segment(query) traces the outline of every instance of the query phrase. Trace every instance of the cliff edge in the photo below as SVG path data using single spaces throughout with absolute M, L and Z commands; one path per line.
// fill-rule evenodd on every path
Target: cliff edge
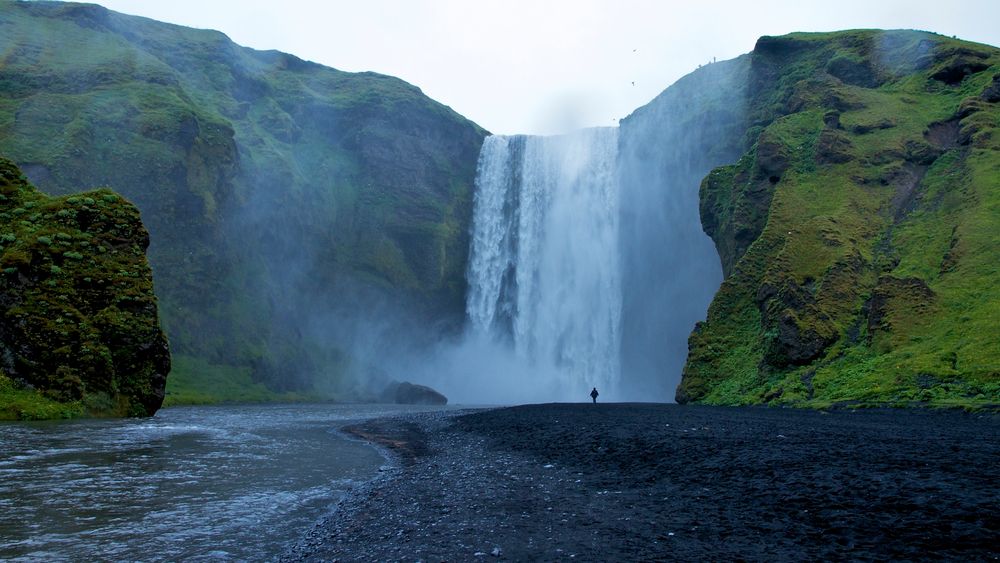
M 714 169 L 700 186 L 702 224 L 719 249 L 725 279 L 706 316 L 689 337 L 689 355 L 676 401 L 717 404 L 965 406 L 1000 404 L 1000 264 L 1000 49 L 923 32 L 863 30 L 760 38 L 751 56 L 746 90 L 746 151 L 736 163 Z

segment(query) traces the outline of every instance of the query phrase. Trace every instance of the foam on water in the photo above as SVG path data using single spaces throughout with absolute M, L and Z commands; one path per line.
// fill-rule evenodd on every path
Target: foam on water
M 0 560 L 133 560 L 156 561 L 214 558 L 245 560 L 271 559 L 281 554 L 335 504 L 356 481 L 371 478 L 385 460 L 366 444 L 342 438 L 332 430 L 346 420 L 365 418 L 399 410 L 390 406 L 298 405 L 174 408 L 162 410 L 153 419 L 77 421 L 58 423 L 0 423 L 0 508 Z

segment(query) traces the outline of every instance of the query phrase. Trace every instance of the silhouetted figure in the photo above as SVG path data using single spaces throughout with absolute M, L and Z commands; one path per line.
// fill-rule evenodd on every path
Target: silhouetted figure
M 596 404 L 597 396 L 598 398 L 599 394 L 596 388 L 597 387 L 594 387 L 590 394 L 594 404 Z

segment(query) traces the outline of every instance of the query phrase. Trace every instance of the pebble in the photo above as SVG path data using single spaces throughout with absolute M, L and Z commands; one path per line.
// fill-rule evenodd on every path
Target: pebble
M 427 434 L 427 454 L 410 462 L 389 453 L 393 463 L 339 505 L 334 513 L 287 554 L 284 560 L 345 561 L 413 560 L 415 552 L 430 562 L 490 556 L 518 560 L 582 559 L 591 560 L 769 560 L 924 559 L 987 560 L 995 553 L 989 543 L 969 539 L 995 536 L 986 517 L 1000 493 L 996 459 L 1000 458 L 1000 422 L 940 414 L 815 413 L 762 409 L 716 409 L 659 405 L 622 407 L 614 416 L 596 423 L 590 409 L 575 415 L 573 405 L 545 405 L 491 411 L 452 422 L 455 412 L 402 415 L 398 424 L 416 425 Z M 552 409 L 560 410 L 563 428 L 553 425 Z M 689 529 L 687 535 L 663 529 Z M 795 440 L 773 440 L 794 434 Z M 677 431 L 698 431 L 688 437 Z

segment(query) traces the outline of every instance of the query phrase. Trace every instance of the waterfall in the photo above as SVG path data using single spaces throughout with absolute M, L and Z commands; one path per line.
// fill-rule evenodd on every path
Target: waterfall
M 505 344 L 537 374 L 546 399 L 581 399 L 593 385 L 612 397 L 619 381 L 622 297 L 619 234 L 619 195 L 617 169 L 618 128 L 595 128 L 555 137 L 513 136 L 491 136 L 485 140 L 479 160 L 475 194 L 467 312 L 472 331 Z
M 686 360 L 688 337 L 698 321 L 703 320 L 710 302 L 723 277 L 714 244 L 702 230 L 699 212 L 699 184 L 712 168 L 736 161 L 745 149 L 742 139 L 746 125 L 745 88 L 751 59 L 744 57 L 708 66 L 684 78 L 620 122 L 620 128 L 596 128 L 556 137 L 493 136 L 486 139 L 480 153 L 475 190 L 467 301 L 469 332 L 461 345 L 446 353 L 433 369 L 443 388 L 466 402 L 534 402 L 546 400 L 586 401 L 590 386 L 598 386 L 602 400 L 672 401 Z

